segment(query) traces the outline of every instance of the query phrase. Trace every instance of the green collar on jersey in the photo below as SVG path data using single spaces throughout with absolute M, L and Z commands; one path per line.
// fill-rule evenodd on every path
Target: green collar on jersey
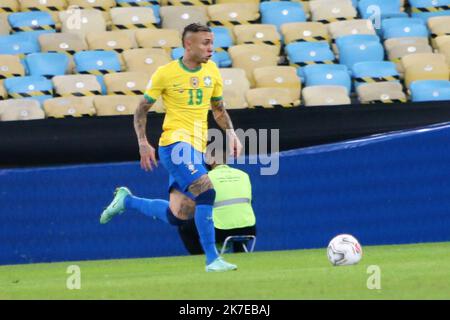
M 199 71 L 202 67 L 201 65 L 193 69 L 188 68 L 183 62 L 182 59 L 184 57 L 180 57 L 178 61 L 179 61 L 179 64 L 181 68 L 188 72 L 194 73 L 195 72 Z

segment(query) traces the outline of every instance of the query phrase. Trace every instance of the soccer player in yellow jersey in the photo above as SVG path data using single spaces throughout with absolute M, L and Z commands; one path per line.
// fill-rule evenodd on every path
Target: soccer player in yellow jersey
M 213 34 L 207 26 L 195 23 L 185 27 L 182 37 L 182 41 L 185 51 L 184 56 L 161 67 L 154 73 L 144 95 L 145 99 L 136 110 L 134 117 L 134 125 L 138 140 L 142 168 L 146 171 L 157 165 L 154 147 L 149 144 L 146 134 L 147 112 L 161 95 L 166 111 L 158 150 L 160 161 L 170 175 L 169 188 L 169 201 L 157 199 L 144 199 L 133 196 L 127 188 L 121 187 L 117 189 L 113 200 L 101 215 L 100 222 L 107 223 L 117 214 L 127 209 L 135 209 L 147 215 L 155 217 L 173 225 L 180 225 L 194 215 L 195 222 L 206 257 L 206 272 L 236 270 L 237 266 L 229 263 L 219 256 L 215 246 L 215 233 L 212 216 L 212 210 L 215 198 L 215 191 L 207 173 L 204 158 L 207 141 L 207 114 L 211 106 L 215 121 L 226 132 L 231 152 L 234 157 L 239 157 L 242 147 L 235 132 L 230 118 L 224 107 L 222 96 L 222 78 L 216 65 L 211 59 L 213 52 Z

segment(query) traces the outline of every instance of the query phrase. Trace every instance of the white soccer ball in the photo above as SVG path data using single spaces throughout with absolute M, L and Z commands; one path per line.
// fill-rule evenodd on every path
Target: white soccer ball
M 361 260 L 362 256 L 362 248 L 360 244 L 356 238 L 351 235 L 347 234 L 340 234 L 333 238 L 330 242 L 328 246 L 327 251 L 328 258 L 331 263 L 336 266 L 348 265 L 352 265 L 357 263 Z

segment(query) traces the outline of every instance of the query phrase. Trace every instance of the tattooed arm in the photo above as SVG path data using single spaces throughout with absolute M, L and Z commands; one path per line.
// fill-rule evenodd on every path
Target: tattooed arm
M 153 103 L 149 103 L 144 97 L 134 114 L 134 126 L 138 141 L 140 157 L 141 168 L 145 170 L 145 171 L 152 170 L 152 163 L 157 167 L 157 163 L 155 155 L 155 150 L 148 141 L 146 134 L 147 115 L 150 108 L 152 107 Z
M 229 141 L 229 145 L 231 154 L 230 155 L 235 157 L 239 157 L 240 153 L 241 153 L 242 147 L 241 143 L 234 130 L 233 125 L 228 113 L 225 108 L 222 100 L 215 101 L 213 99 L 211 102 L 211 106 L 214 118 L 219 127 L 225 131 L 227 135 Z

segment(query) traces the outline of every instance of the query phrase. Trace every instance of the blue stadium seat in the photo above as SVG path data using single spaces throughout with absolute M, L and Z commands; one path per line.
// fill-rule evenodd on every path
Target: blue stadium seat
M 279 2 L 261 2 L 260 6 L 261 18 L 261 24 L 272 24 L 276 26 L 279 32 L 282 24 L 293 22 L 306 22 L 306 15 L 303 9 L 303 5 L 299 2 L 281 1 Z
M 215 62 L 217 66 L 221 68 L 226 67 L 230 67 L 232 63 L 231 58 L 228 52 L 222 51 L 220 52 L 213 52 L 212 58 L 210 59 Z M 174 60 L 181 58 L 184 54 L 184 49 L 183 47 L 173 48 L 171 54 L 171 58 Z
M 297 74 L 303 81 L 305 76 L 303 72 L 303 67 L 313 64 L 333 64 L 335 61 L 335 56 L 327 42 L 294 42 L 286 45 L 285 50 L 291 65 L 295 65 L 299 67 L 297 70 Z
M 430 17 L 437 16 L 441 16 L 450 15 L 450 9 L 449 11 L 450 1 L 448 0 L 408 0 L 411 7 L 411 16 L 419 18 L 426 22 Z
M 450 81 L 444 80 L 419 80 L 411 82 L 410 89 L 411 93 L 413 102 L 428 101 L 439 101 L 450 100 Z
M 25 32 L 21 33 L 15 34 L 10 35 L 0 36 L 0 54 L 9 54 L 13 55 L 22 54 L 27 54 L 41 51 L 40 50 L 40 47 L 36 37 L 30 37 L 29 34 L 33 32 Z
M 349 94 L 351 91 L 351 79 L 350 74 L 348 68 L 344 65 L 335 64 L 327 65 L 309 65 L 304 68 L 305 82 L 306 86 L 325 85 L 338 85 L 346 87 Z
M 26 63 L 29 74 L 35 76 L 39 76 L 52 77 L 56 75 L 64 75 L 68 69 L 69 63 L 69 59 L 67 55 L 63 53 L 35 53 L 27 55 L 26 59 Z
M 382 32 L 384 39 L 404 37 L 428 37 L 429 33 L 427 27 L 421 19 L 415 18 L 390 18 L 382 20 Z
M 12 13 L 8 16 L 8 20 L 11 27 L 14 32 L 44 31 L 54 31 L 55 27 L 55 22 L 50 14 L 51 13 L 40 11 L 33 11 L 29 12 L 22 12 Z
M 90 74 L 97 75 L 97 79 L 102 87 L 102 93 L 106 95 L 106 87 L 103 79 L 103 75 L 110 73 L 119 72 L 121 71 L 121 66 L 118 53 L 114 51 L 82 51 L 78 52 L 74 55 L 74 59 L 76 72 L 83 74 Z
M 381 16 L 381 20 L 387 17 L 398 16 L 407 16 L 407 14 L 401 12 L 401 0 L 359 0 L 358 5 L 358 9 L 360 14 L 363 19 L 370 19 L 374 14 L 374 12 L 370 6 L 374 6 L 380 10 Z
M 351 70 L 354 64 L 358 62 L 369 61 L 383 61 L 384 55 L 384 50 L 383 46 L 380 42 L 379 38 L 375 35 L 346 35 L 348 36 L 337 37 L 336 42 L 339 52 L 339 58 L 340 64 L 344 64 Z
M 214 48 L 228 48 L 232 46 L 233 44 L 233 40 L 229 29 L 225 27 L 211 27 L 211 29 L 214 35 Z
M 19 77 L 9 78 L 4 80 L 4 86 L 8 93 L 11 98 L 30 98 L 34 99 L 38 101 L 42 104 L 46 100 L 53 97 L 53 88 L 52 81 L 47 79 L 42 76 L 26 76 L 24 77 Z
M 388 82 L 393 81 L 398 82 L 400 81 L 400 77 L 396 67 L 395 63 L 388 61 L 367 61 L 353 64 L 352 75 L 355 82 L 355 88 L 362 84 L 366 83 L 381 82 Z

